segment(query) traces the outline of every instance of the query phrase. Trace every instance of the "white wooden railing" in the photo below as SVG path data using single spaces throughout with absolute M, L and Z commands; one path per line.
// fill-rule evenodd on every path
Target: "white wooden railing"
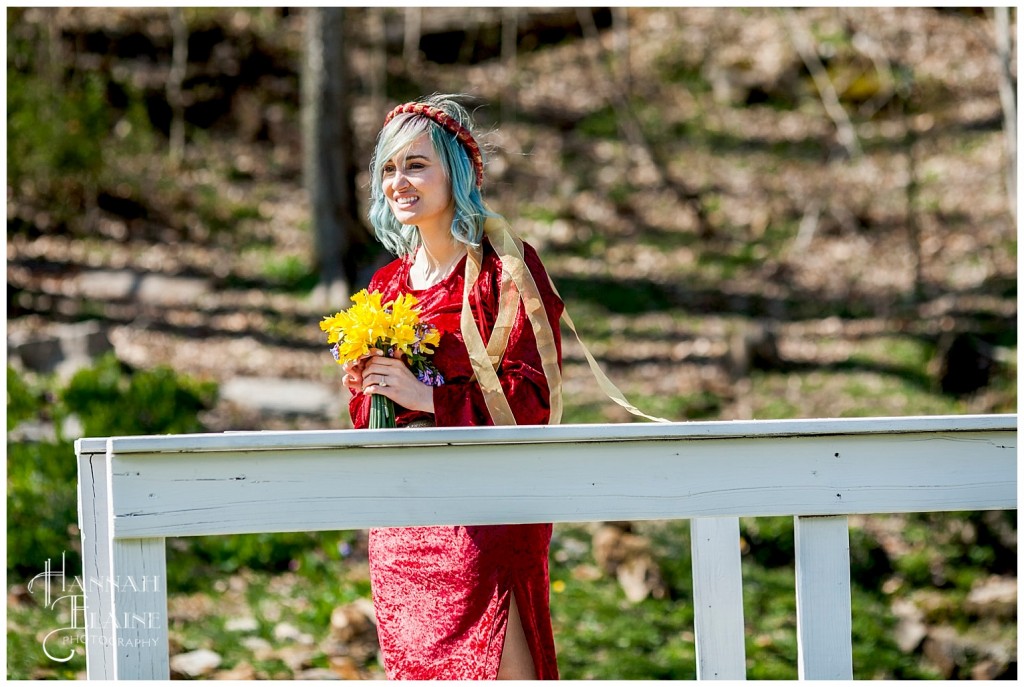
M 848 514 L 1016 508 L 1016 415 L 811 420 L 292 432 L 259 432 L 80 439 L 77 443 L 84 588 L 90 623 L 85 633 L 88 678 L 167 678 L 169 674 L 165 537 L 348 529 L 393 526 L 667 519 L 691 518 L 697 678 L 744 679 L 745 657 L 738 517 L 794 515 L 799 677 L 852 679 L 851 616 Z

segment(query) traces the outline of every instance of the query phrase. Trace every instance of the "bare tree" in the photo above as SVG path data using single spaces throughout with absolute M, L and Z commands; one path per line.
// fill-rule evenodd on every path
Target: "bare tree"
M 905 100 L 903 104 L 905 133 L 904 139 L 907 157 L 907 181 L 905 189 L 906 205 L 906 225 L 908 234 L 910 253 L 913 263 L 913 286 L 915 298 L 920 299 L 925 296 L 924 271 L 924 259 L 922 245 L 922 232 L 918 214 L 918 205 L 920 193 L 919 167 L 917 157 L 917 146 L 918 134 L 911 117 L 907 112 L 908 108 Z
M 630 54 L 629 25 L 628 7 L 614 6 L 612 10 L 612 23 L 614 35 L 614 49 L 618 78 L 627 96 L 631 94 L 631 84 L 632 80 Z
M 404 39 L 403 54 L 407 67 L 415 67 L 419 65 L 421 61 L 420 44 L 422 33 L 422 9 L 419 7 L 407 7 L 404 12 Z
M 169 141 L 169 151 L 172 164 L 176 166 L 184 159 L 185 145 L 184 98 L 183 86 L 187 71 L 188 49 L 188 29 L 182 8 L 174 7 L 168 9 L 173 39 L 172 62 L 169 72 L 166 87 L 166 96 L 172 112 Z
M 380 112 L 384 110 L 386 98 L 387 70 L 386 9 L 381 7 L 364 9 L 367 25 L 366 29 L 370 47 L 370 64 L 369 68 L 370 96 L 370 102 L 374 112 Z
M 1012 71 L 1013 59 L 1013 37 L 1009 7 L 996 7 L 994 11 L 996 42 L 1000 70 L 999 90 L 1004 116 L 1007 159 L 1006 180 L 1010 212 L 1016 222 L 1016 166 L 1017 158 L 1016 143 L 1017 139 L 1016 118 L 1016 82 Z
M 302 114 L 304 149 L 304 182 L 310 198 L 316 255 L 320 283 L 313 295 L 314 302 L 331 307 L 343 307 L 350 295 L 355 278 L 355 249 L 366 241 L 366 232 L 356 213 L 354 144 L 350 120 L 352 82 L 345 57 L 345 8 L 308 8 L 306 27 L 306 51 L 302 75 Z
M 517 66 L 518 38 L 518 9 L 514 7 L 506 7 L 502 9 L 501 30 L 501 55 L 504 77 L 504 88 L 501 101 L 501 117 L 503 124 L 513 121 L 515 117 L 515 107 L 516 97 L 515 78 Z

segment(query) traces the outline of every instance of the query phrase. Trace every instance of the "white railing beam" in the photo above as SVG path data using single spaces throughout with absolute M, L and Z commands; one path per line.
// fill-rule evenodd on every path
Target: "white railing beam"
M 814 515 L 1014 508 L 1016 501 L 1014 470 L 1015 432 L 987 432 L 846 435 L 801 437 L 670 439 L 628 442 L 499 443 L 459 446 L 416 443 L 347 449 L 337 448 L 181 452 L 118 453 L 118 439 L 112 439 L 113 528 L 115 537 L 160 537 L 256 532 L 359 529 L 380 526 L 570 522 L 790 515 Z M 449 429 L 404 431 L 441 443 Z

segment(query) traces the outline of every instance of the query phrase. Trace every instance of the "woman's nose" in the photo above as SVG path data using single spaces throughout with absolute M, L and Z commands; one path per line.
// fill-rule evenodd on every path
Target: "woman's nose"
M 397 169 L 392 176 L 392 186 L 397 190 L 405 189 L 409 184 L 409 179 L 404 173 Z

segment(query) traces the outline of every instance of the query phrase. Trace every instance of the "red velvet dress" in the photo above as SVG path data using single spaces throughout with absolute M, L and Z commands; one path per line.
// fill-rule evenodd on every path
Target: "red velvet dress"
M 548 552 L 552 528 L 550 524 L 455 526 L 371 529 L 369 536 L 370 573 L 379 639 L 387 676 L 392 679 L 495 679 L 498 671 L 513 593 L 537 673 L 540 679 L 556 679 L 558 675 L 549 606 Z M 425 418 L 442 427 L 492 425 L 480 388 L 472 379 L 472 368 L 460 330 L 465 258 L 444 281 L 420 292 L 408 288 L 409 260 L 397 260 L 377 271 L 368 289 L 381 291 L 384 303 L 410 291 L 419 299 L 420 318 L 436 326 L 442 335 L 432 359 L 446 381 L 434 390 L 435 416 L 395 406 L 398 427 Z M 521 303 L 498 374 L 518 424 L 546 424 L 549 417 L 549 394 L 533 332 Z M 486 342 L 497 316 L 501 262 L 485 239 L 482 269 L 469 301 Z M 561 360 L 558 321 L 563 305 L 551 289 L 544 269 L 533 247 L 524 244 L 524 255 L 543 298 Z M 368 427 L 369 397 L 356 393 L 350 401 L 350 411 L 355 428 Z

